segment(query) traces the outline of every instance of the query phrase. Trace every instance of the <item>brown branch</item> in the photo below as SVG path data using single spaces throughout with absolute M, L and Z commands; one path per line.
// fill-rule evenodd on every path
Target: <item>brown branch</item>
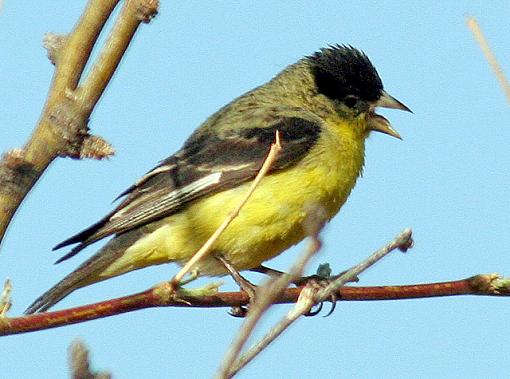
M 44 44 L 51 62 L 55 64 L 55 70 L 49 94 L 38 124 L 25 146 L 21 149 L 13 149 L 4 154 L 0 162 L 0 243 L 3 238 L 10 222 L 25 197 L 52 161 L 59 156 L 78 158 L 88 158 L 103 159 L 113 154 L 113 147 L 100 137 L 89 135 L 88 119 L 111 78 L 140 23 L 149 21 L 157 12 L 158 0 L 126 0 L 104 47 L 88 76 L 82 80 L 83 71 L 90 57 L 91 52 L 106 22 L 120 0 L 90 0 L 80 19 L 70 34 L 66 36 L 51 34 L 45 36 Z
M 157 307 L 181 307 L 196 308 L 235 307 L 244 306 L 249 303 L 249 296 L 244 292 L 219 292 L 213 295 L 201 296 L 189 296 L 176 294 L 175 290 L 166 282 L 161 285 L 140 293 L 132 295 L 65 310 L 41 313 L 22 317 L 10 318 L 0 318 L 0 336 L 30 332 L 68 325 L 143 309 Z M 496 274 L 483 274 L 456 281 L 397 286 L 354 287 L 344 286 L 337 290 L 338 301 L 397 300 L 419 298 L 470 295 L 495 296 L 510 296 L 510 279 L 501 277 Z M 273 303 L 277 304 L 296 303 L 303 287 L 286 289 Z

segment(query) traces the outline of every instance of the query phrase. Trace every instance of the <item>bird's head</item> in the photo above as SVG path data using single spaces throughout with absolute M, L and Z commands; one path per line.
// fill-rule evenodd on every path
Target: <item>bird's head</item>
M 367 122 L 367 130 L 381 132 L 400 139 L 400 135 L 392 127 L 389 121 L 382 116 L 375 113 L 375 108 L 380 107 L 398 109 L 412 112 L 409 108 L 386 92 L 383 88 L 382 82 L 375 68 L 364 53 L 350 46 L 335 45 L 322 49 L 311 56 L 307 57 L 318 94 L 325 96 L 334 103 L 339 112 L 347 116 L 356 117 L 360 115 L 365 115 Z

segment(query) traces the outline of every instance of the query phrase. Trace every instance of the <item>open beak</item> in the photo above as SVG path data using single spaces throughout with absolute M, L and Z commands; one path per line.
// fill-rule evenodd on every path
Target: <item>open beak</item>
M 368 125 L 371 130 L 387 134 L 396 138 L 402 139 L 398 132 L 394 129 L 392 127 L 389 121 L 383 116 L 379 115 L 372 111 L 368 121 Z M 407 106 L 390 95 L 386 91 L 382 91 L 382 95 L 376 103 L 375 101 L 374 107 L 382 107 L 386 108 L 403 110 L 409 112 L 413 113 Z
M 376 107 L 380 107 L 393 109 L 397 109 L 405 111 L 412 113 L 412 112 L 408 107 L 398 100 L 396 99 L 385 91 L 383 89 L 381 97 L 379 99 L 375 104 Z

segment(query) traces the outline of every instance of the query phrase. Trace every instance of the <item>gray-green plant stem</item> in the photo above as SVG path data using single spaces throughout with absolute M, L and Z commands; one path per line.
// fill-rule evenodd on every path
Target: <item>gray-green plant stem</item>
M 375 252 L 359 264 L 346 271 L 324 289 L 318 291 L 311 287 L 307 286 L 301 293 L 299 299 L 293 309 L 286 314 L 261 340 L 254 345 L 236 361 L 234 361 L 230 364 L 230 368 L 225 378 L 231 378 L 251 361 L 291 325 L 302 316 L 309 312 L 314 305 L 330 298 L 335 291 L 346 283 L 357 279 L 360 274 L 374 264 L 393 251 L 397 249 L 405 251 L 412 246 L 412 233 L 411 229 L 405 229 L 400 233 L 389 243 Z
M 321 244 L 316 235 L 310 237 L 310 241 L 305 251 L 290 269 L 287 275 L 282 275 L 276 279 L 272 277 L 261 287 L 257 290 L 255 302 L 251 305 L 247 316 L 224 357 L 224 358 L 216 375 L 216 379 L 231 378 L 231 367 L 237 359 L 248 339 L 263 315 L 266 311 L 289 285 L 293 281 L 302 276 L 305 266 L 320 248 Z

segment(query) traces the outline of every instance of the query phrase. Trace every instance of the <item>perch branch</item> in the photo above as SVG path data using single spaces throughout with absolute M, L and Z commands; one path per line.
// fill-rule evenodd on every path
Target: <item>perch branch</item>
M 249 297 L 244 291 L 234 292 L 219 292 L 211 295 L 201 296 L 189 296 L 183 295 L 175 296 L 175 291 L 162 286 L 157 286 L 143 292 L 127 296 L 73 308 L 13 318 L 0 318 L 0 336 L 31 332 L 73 324 L 153 307 L 175 307 L 198 308 L 237 307 L 244 306 L 249 303 Z M 398 286 L 375 286 L 371 287 L 351 286 L 345 286 L 338 289 L 336 293 L 338 301 L 397 300 L 419 298 L 467 295 L 498 296 L 510 296 L 510 278 L 503 278 L 496 274 L 481 274 L 463 280 Z M 274 304 L 285 304 L 297 302 L 303 287 L 286 289 L 275 299 Z

